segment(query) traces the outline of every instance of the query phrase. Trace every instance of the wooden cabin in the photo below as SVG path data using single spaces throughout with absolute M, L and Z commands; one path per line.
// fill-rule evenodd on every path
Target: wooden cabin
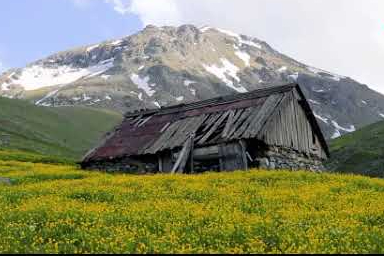
M 83 169 L 94 169 L 135 173 L 196 173 L 206 171 L 226 171 L 253 168 L 284 169 L 307 169 L 317 171 L 323 170 L 322 161 L 329 157 L 328 147 L 313 113 L 300 88 L 297 83 L 260 89 L 251 92 L 232 95 L 186 104 L 179 105 L 152 110 L 139 111 L 126 114 L 123 123 L 106 136 L 101 145 L 90 151 L 84 158 L 81 164 Z

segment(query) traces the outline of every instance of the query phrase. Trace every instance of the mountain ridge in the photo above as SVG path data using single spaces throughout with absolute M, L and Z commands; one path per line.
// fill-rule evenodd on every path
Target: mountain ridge
M 66 106 L 81 105 L 101 107 L 124 112 L 202 100 L 218 96 L 249 91 L 267 86 L 295 82 L 300 84 L 326 137 L 334 138 L 380 120 L 384 119 L 384 96 L 365 85 L 359 83 L 348 77 L 342 76 L 306 65 L 275 50 L 267 43 L 256 38 L 240 35 L 230 31 L 206 26 L 198 28 L 192 25 L 158 27 L 151 25 L 132 35 L 59 52 L 29 64 L 24 68 L 11 70 L 0 75 L 0 96 L 26 99 L 38 105 L 47 106 Z

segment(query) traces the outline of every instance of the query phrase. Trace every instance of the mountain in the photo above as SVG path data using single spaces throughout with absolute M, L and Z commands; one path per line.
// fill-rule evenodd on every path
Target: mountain
M 341 76 L 305 65 L 275 50 L 264 41 L 217 28 L 206 27 L 198 28 L 192 25 L 184 25 L 179 27 L 162 27 L 148 26 L 136 34 L 116 40 L 107 41 L 58 53 L 32 63 L 23 68 L 10 70 L 0 75 L 0 95 L 7 97 L 26 99 L 38 105 L 47 106 L 67 106 L 79 105 L 94 106 L 116 110 L 123 112 L 146 108 L 152 108 L 206 99 L 216 96 L 248 91 L 274 84 L 280 84 L 290 82 L 299 82 L 313 109 L 326 138 L 334 138 L 380 120 L 384 119 L 384 96 L 348 77 Z
M 327 165 L 330 170 L 334 170 L 340 172 L 344 172 L 360 174 L 384 178 L 384 121 L 382 121 L 377 123 L 370 125 L 351 133 L 345 135 L 330 142 L 331 158 Z
M 87 151 L 108 131 L 115 125 L 121 121 L 122 117 L 119 113 L 108 110 L 98 109 L 92 109 L 88 107 L 79 106 L 73 107 L 63 107 L 57 108 L 37 106 L 22 100 L 9 99 L 0 97 L 0 149 L 22 150 L 46 155 L 62 157 L 70 159 L 77 160 Z

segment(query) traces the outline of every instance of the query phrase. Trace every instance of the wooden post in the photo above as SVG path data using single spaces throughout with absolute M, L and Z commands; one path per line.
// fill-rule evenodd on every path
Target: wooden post
M 178 158 L 172 169 L 171 173 L 180 172 L 182 173 L 183 172 L 190 154 L 191 146 L 191 137 L 189 137 L 184 143 L 183 147 L 179 154 Z
M 189 158 L 190 164 L 190 172 L 193 173 L 194 173 L 194 159 L 193 155 L 194 149 L 194 142 L 195 136 L 194 132 L 191 136 L 190 141 L 191 139 L 190 154 L 190 160 Z
M 162 173 L 163 171 L 163 164 L 162 157 L 160 154 L 158 157 L 158 169 L 159 173 Z
M 241 147 L 241 155 L 242 157 L 245 170 L 248 170 L 248 165 L 246 153 L 246 145 L 244 141 L 245 140 L 240 140 L 239 143 Z

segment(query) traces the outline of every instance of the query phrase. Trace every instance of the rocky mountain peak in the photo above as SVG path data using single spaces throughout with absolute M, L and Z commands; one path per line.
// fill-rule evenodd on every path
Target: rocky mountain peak
M 152 108 L 206 99 L 220 95 L 245 92 L 270 85 L 292 82 L 298 82 L 306 95 L 325 134 L 330 138 L 352 131 L 357 128 L 384 118 L 384 96 L 349 78 L 308 66 L 280 53 L 261 40 L 222 29 L 205 26 L 199 28 L 193 25 L 183 25 L 179 27 L 147 25 L 142 31 L 130 36 L 89 45 L 57 53 L 32 63 L 23 68 L 9 70 L 0 76 L 0 95 L 7 97 L 28 99 L 38 105 L 53 107 L 73 105 L 87 105 L 97 107 L 117 109 L 122 112 L 146 108 Z

